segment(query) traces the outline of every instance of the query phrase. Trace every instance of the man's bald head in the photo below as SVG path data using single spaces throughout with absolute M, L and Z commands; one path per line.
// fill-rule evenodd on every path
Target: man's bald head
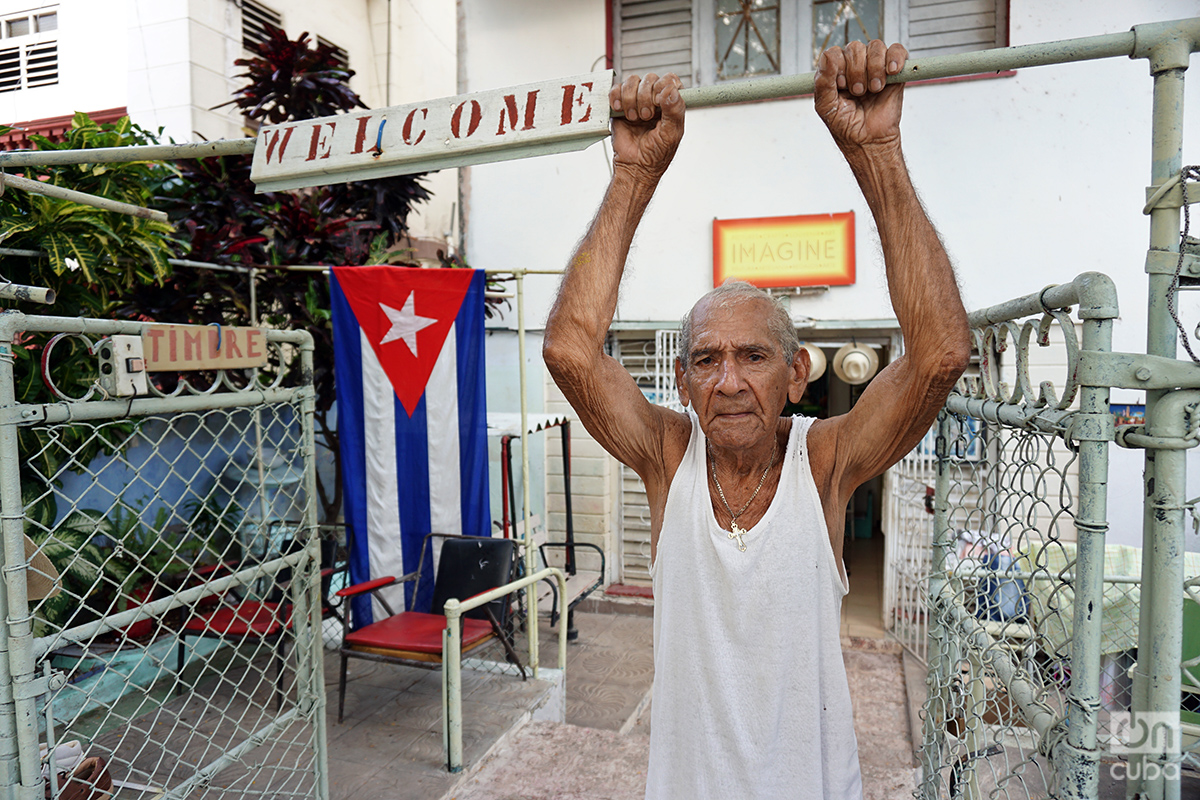
M 723 308 L 747 302 L 763 302 L 767 318 L 767 324 L 772 336 L 777 342 L 786 361 L 790 363 L 800 348 L 801 344 L 789 312 L 778 299 L 746 281 L 731 279 L 702 296 L 682 319 L 679 348 L 680 356 L 685 366 L 690 362 L 695 318 L 699 308 Z

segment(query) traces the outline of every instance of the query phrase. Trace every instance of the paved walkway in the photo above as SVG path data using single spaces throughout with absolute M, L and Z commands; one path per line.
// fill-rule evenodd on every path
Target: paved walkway
M 644 797 L 649 738 L 649 708 L 639 718 L 616 727 L 611 716 L 603 729 L 583 727 L 587 714 L 567 719 L 577 724 L 531 723 L 510 735 L 471 773 L 446 796 L 444 800 L 640 800 Z M 864 784 L 864 800 L 910 800 L 914 785 L 911 740 L 909 734 L 905 691 L 899 655 L 873 641 L 866 649 L 851 648 L 844 651 L 852 697 Z M 614 623 L 605 623 L 602 615 L 576 615 L 581 630 L 619 631 L 650 631 L 649 618 L 617 617 Z M 586 680 L 586 670 L 568 668 L 568 687 Z M 582 646 L 579 653 L 611 647 L 608 639 Z M 649 644 L 628 642 L 624 657 L 640 651 Z

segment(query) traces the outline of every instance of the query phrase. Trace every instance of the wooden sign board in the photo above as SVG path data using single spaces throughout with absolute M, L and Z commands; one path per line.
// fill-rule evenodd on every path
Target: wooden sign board
M 828 214 L 713 221 L 714 286 L 719 286 L 728 278 L 739 278 L 761 288 L 848 285 L 855 283 L 855 237 L 853 212 Z
M 609 117 L 608 92 L 612 82 L 611 70 L 591 74 L 380 109 L 266 126 L 260 129 L 254 151 L 251 177 L 259 191 L 276 191 L 419 172 L 583 149 L 608 135 Z
M 142 340 L 147 372 L 235 369 L 262 367 L 268 363 L 266 330 L 260 328 L 188 325 L 149 325 L 142 330 Z

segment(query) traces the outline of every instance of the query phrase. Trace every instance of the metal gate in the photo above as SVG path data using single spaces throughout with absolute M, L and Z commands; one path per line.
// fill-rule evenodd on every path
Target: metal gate
M 935 469 L 934 436 L 932 431 L 916 448 L 885 473 L 884 504 L 885 557 L 884 594 L 885 626 L 915 657 L 925 664 L 928 628 L 927 613 L 927 584 L 931 563 L 933 524 L 933 494 Z
M 44 796 L 56 798 L 82 759 L 103 758 L 119 797 L 327 797 L 318 530 L 316 526 L 311 336 L 303 332 L 267 332 L 268 368 L 191 373 L 161 384 L 151 379 L 149 397 L 110 397 L 95 389 L 86 397 L 48 404 L 24 405 L 16 393 L 21 382 L 38 379 L 14 368 L 13 349 L 60 334 L 59 348 L 85 346 L 95 353 L 111 346 L 113 335 L 141 335 L 139 323 L 46 317 L 0 314 L 0 506 L 3 510 L 3 590 L 0 594 L 0 640 L 9 648 L 0 657 L 0 782 L 10 797 L 43 798 L 43 779 L 55 775 Z

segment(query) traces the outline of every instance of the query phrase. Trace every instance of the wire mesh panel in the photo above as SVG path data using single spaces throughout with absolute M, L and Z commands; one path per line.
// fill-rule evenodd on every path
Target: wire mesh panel
M 934 741 L 926 740 L 931 765 L 940 758 L 941 771 L 924 775 L 926 796 L 959 797 L 967 783 L 983 797 L 996 790 L 1001 797 L 1042 797 L 1051 783 L 1051 769 L 1038 751 L 1039 735 L 1029 727 L 993 660 L 1008 664 L 1030 689 L 1030 700 L 1056 718 L 1063 717 L 1071 674 L 1070 632 L 1072 601 L 1067 589 L 1074 558 L 1065 558 L 1075 535 L 1070 470 L 1076 455 L 1061 452 L 1053 434 L 985 425 L 971 419 L 949 417 L 943 426 L 944 466 L 948 473 L 946 503 L 947 532 L 940 537 L 944 581 L 937 582 L 941 593 L 931 604 L 936 617 L 930 633 L 929 659 L 936 678 L 925 712 L 942 727 Z
M 120 797 L 325 797 L 320 538 L 315 524 L 311 360 L 307 334 L 268 333 L 270 364 L 261 370 L 151 377 L 150 397 L 110 397 L 100 390 L 81 400 L 39 405 L 13 405 L 14 385 L 26 379 L 7 362 L 0 383 L 10 409 L 0 430 L 0 498 L 4 499 L 5 597 L 8 613 L 9 670 L 15 688 L 13 742 L 11 781 L 21 786 L 18 796 L 43 797 L 42 781 L 54 774 L 45 796 L 55 796 L 88 759 L 101 758 Z M 137 334 L 138 326 L 111 322 L 8 317 L 4 333 L 37 339 L 37 332 L 85 335 L 93 352 L 113 334 Z
M 1079 381 L 1085 353 L 1109 350 L 1116 298 L 1106 277 L 1092 274 L 1051 290 L 971 315 L 974 345 L 980 360 L 980 374 L 964 382 L 948 401 L 931 444 L 936 459 L 928 620 L 929 693 L 924 712 L 920 797 L 1095 797 L 1100 749 L 1113 715 L 1128 709 L 1129 686 L 1121 676 L 1137 634 L 1136 600 L 1130 617 L 1129 574 L 1105 568 L 1107 449 L 1114 436 L 1106 388 Z M 1063 349 L 1065 382 L 1060 396 L 1051 382 L 1039 380 L 1035 347 L 1049 347 L 1053 330 Z M 1078 323 L 1067 312 L 1076 302 L 1089 311 Z

